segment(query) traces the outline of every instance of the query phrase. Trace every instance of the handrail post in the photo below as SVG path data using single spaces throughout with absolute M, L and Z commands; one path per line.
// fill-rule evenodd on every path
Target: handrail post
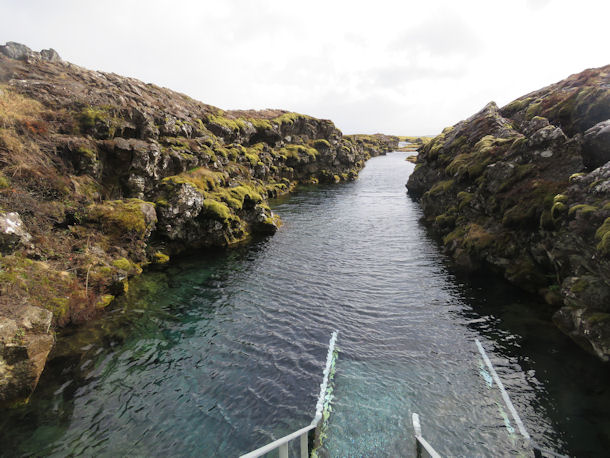
M 417 437 L 422 435 L 420 422 L 419 417 L 417 413 L 413 413 L 412 416 L 412 421 L 414 429 L 416 441 L 416 456 L 417 458 L 421 458 L 422 453 L 421 444 L 418 439 L 419 438 Z
M 308 439 L 308 432 L 304 432 L 301 436 L 300 438 L 300 442 L 301 458 L 309 458 Z
M 417 457 L 420 458 L 422 455 L 422 447 L 430 457 L 435 458 L 442 458 L 423 437 L 418 413 L 412 413 L 412 421 L 414 429 L 416 441 L 416 445 Z

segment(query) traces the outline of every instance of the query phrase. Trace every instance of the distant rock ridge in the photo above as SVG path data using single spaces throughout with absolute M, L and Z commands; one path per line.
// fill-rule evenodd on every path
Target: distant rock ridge
M 14 42 L 8 42 L 4 45 L 0 45 L 0 52 L 7 57 L 18 60 L 36 59 L 40 59 L 52 62 L 61 62 L 62 60 L 58 53 L 53 48 L 44 49 L 39 52 L 32 51 L 30 48 L 22 44 Z
M 445 249 L 460 267 L 469 271 L 488 270 L 496 272 L 523 289 L 540 295 L 555 308 L 554 322 L 583 347 L 607 361 L 610 355 L 610 66 L 587 70 L 522 97 L 501 108 L 492 102 L 470 118 L 446 129 L 420 150 L 416 167 L 407 184 L 409 193 L 421 201 L 425 223 L 442 238 Z
M 246 240 L 252 233 L 275 233 L 280 223 L 267 204 L 268 198 L 291 191 L 297 183 L 339 182 L 355 179 L 367 158 L 395 149 L 399 138 L 386 136 L 346 136 L 330 121 L 281 110 L 225 111 L 170 90 L 119 75 L 88 70 L 62 60 L 53 49 L 37 52 L 11 41 L 0 48 L 0 280 L 0 404 L 28 397 L 36 384 L 53 341 L 53 328 L 92 319 L 128 288 L 128 280 L 148 265 L 165 263 L 174 255 L 198 249 L 227 246 Z M 40 310 L 40 321 L 51 326 L 29 325 L 31 311 Z

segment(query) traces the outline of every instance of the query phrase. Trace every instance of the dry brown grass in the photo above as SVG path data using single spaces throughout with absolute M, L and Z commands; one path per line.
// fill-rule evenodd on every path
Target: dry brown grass
M 31 180 L 43 182 L 52 182 L 57 180 L 57 172 L 53 164 L 51 157 L 43 152 L 40 147 L 40 138 L 48 133 L 48 124 L 44 118 L 49 116 L 48 112 L 40 102 L 22 95 L 5 85 L 0 85 L 0 164 L 5 175 L 12 178 L 25 178 Z
M 35 124 L 41 122 L 45 109 L 41 103 L 33 99 L 25 97 L 15 92 L 8 85 L 0 85 L 0 128 L 14 128 L 22 126 L 27 123 L 31 123 Z

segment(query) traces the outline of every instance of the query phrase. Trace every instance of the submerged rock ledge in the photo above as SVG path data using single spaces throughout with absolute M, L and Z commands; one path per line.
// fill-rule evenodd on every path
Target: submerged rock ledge
M 526 95 L 499 109 L 493 101 L 477 114 L 446 129 L 420 150 L 416 167 L 407 184 L 410 195 L 421 199 L 425 222 L 441 237 L 445 248 L 459 266 L 469 271 L 491 269 L 527 291 L 539 294 L 557 309 L 553 317 L 555 323 L 582 346 L 607 362 L 610 355 L 610 65 L 573 75 L 562 81 Z
M 280 110 L 250 111 L 224 111 L 167 89 L 118 75 L 88 70 L 62 60 L 53 49 L 34 52 L 22 44 L 10 43 L 0 47 L 0 323 L 0 404 L 29 397 L 36 384 L 53 343 L 53 328 L 92 319 L 128 288 L 128 277 L 139 274 L 146 265 L 167 262 L 172 255 L 197 248 L 227 246 L 247 239 L 251 233 L 274 233 L 280 223 L 266 203 L 268 198 L 289 192 L 299 182 L 315 183 L 354 180 L 368 158 L 395 149 L 399 138 L 386 136 L 343 136 L 331 121 Z

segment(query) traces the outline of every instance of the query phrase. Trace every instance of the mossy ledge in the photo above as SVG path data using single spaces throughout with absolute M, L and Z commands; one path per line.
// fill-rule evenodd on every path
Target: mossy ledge
M 279 110 L 251 111 L 224 111 L 175 92 L 118 75 L 91 71 L 63 61 L 54 51 L 36 52 L 11 42 L 0 49 L 0 321 L 0 404 L 26 398 L 33 391 L 53 341 L 53 329 L 93 319 L 129 288 L 129 277 L 140 274 L 146 266 L 163 264 L 185 250 L 225 247 L 246 240 L 254 233 L 274 234 L 281 223 L 266 204 L 268 198 L 289 192 L 299 183 L 354 180 L 368 158 L 395 149 L 399 138 L 384 136 L 343 136 L 331 121 Z M 33 319 L 31 309 L 40 311 L 41 317 Z
M 610 359 L 610 151 L 610 65 L 596 69 L 590 69 L 520 98 L 502 108 L 491 102 L 479 112 L 449 128 L 419 149 L 416 168 L 406 184 L 410 195 L 421 202 L 425 222 L 442 240 L 444 248 L 453 258 L 457 266 L 468 271 L 484 270 L 496 272 L 523 289 L 540 296 L 555 309 L 553 321 L 579 344 L 605 361 Z

